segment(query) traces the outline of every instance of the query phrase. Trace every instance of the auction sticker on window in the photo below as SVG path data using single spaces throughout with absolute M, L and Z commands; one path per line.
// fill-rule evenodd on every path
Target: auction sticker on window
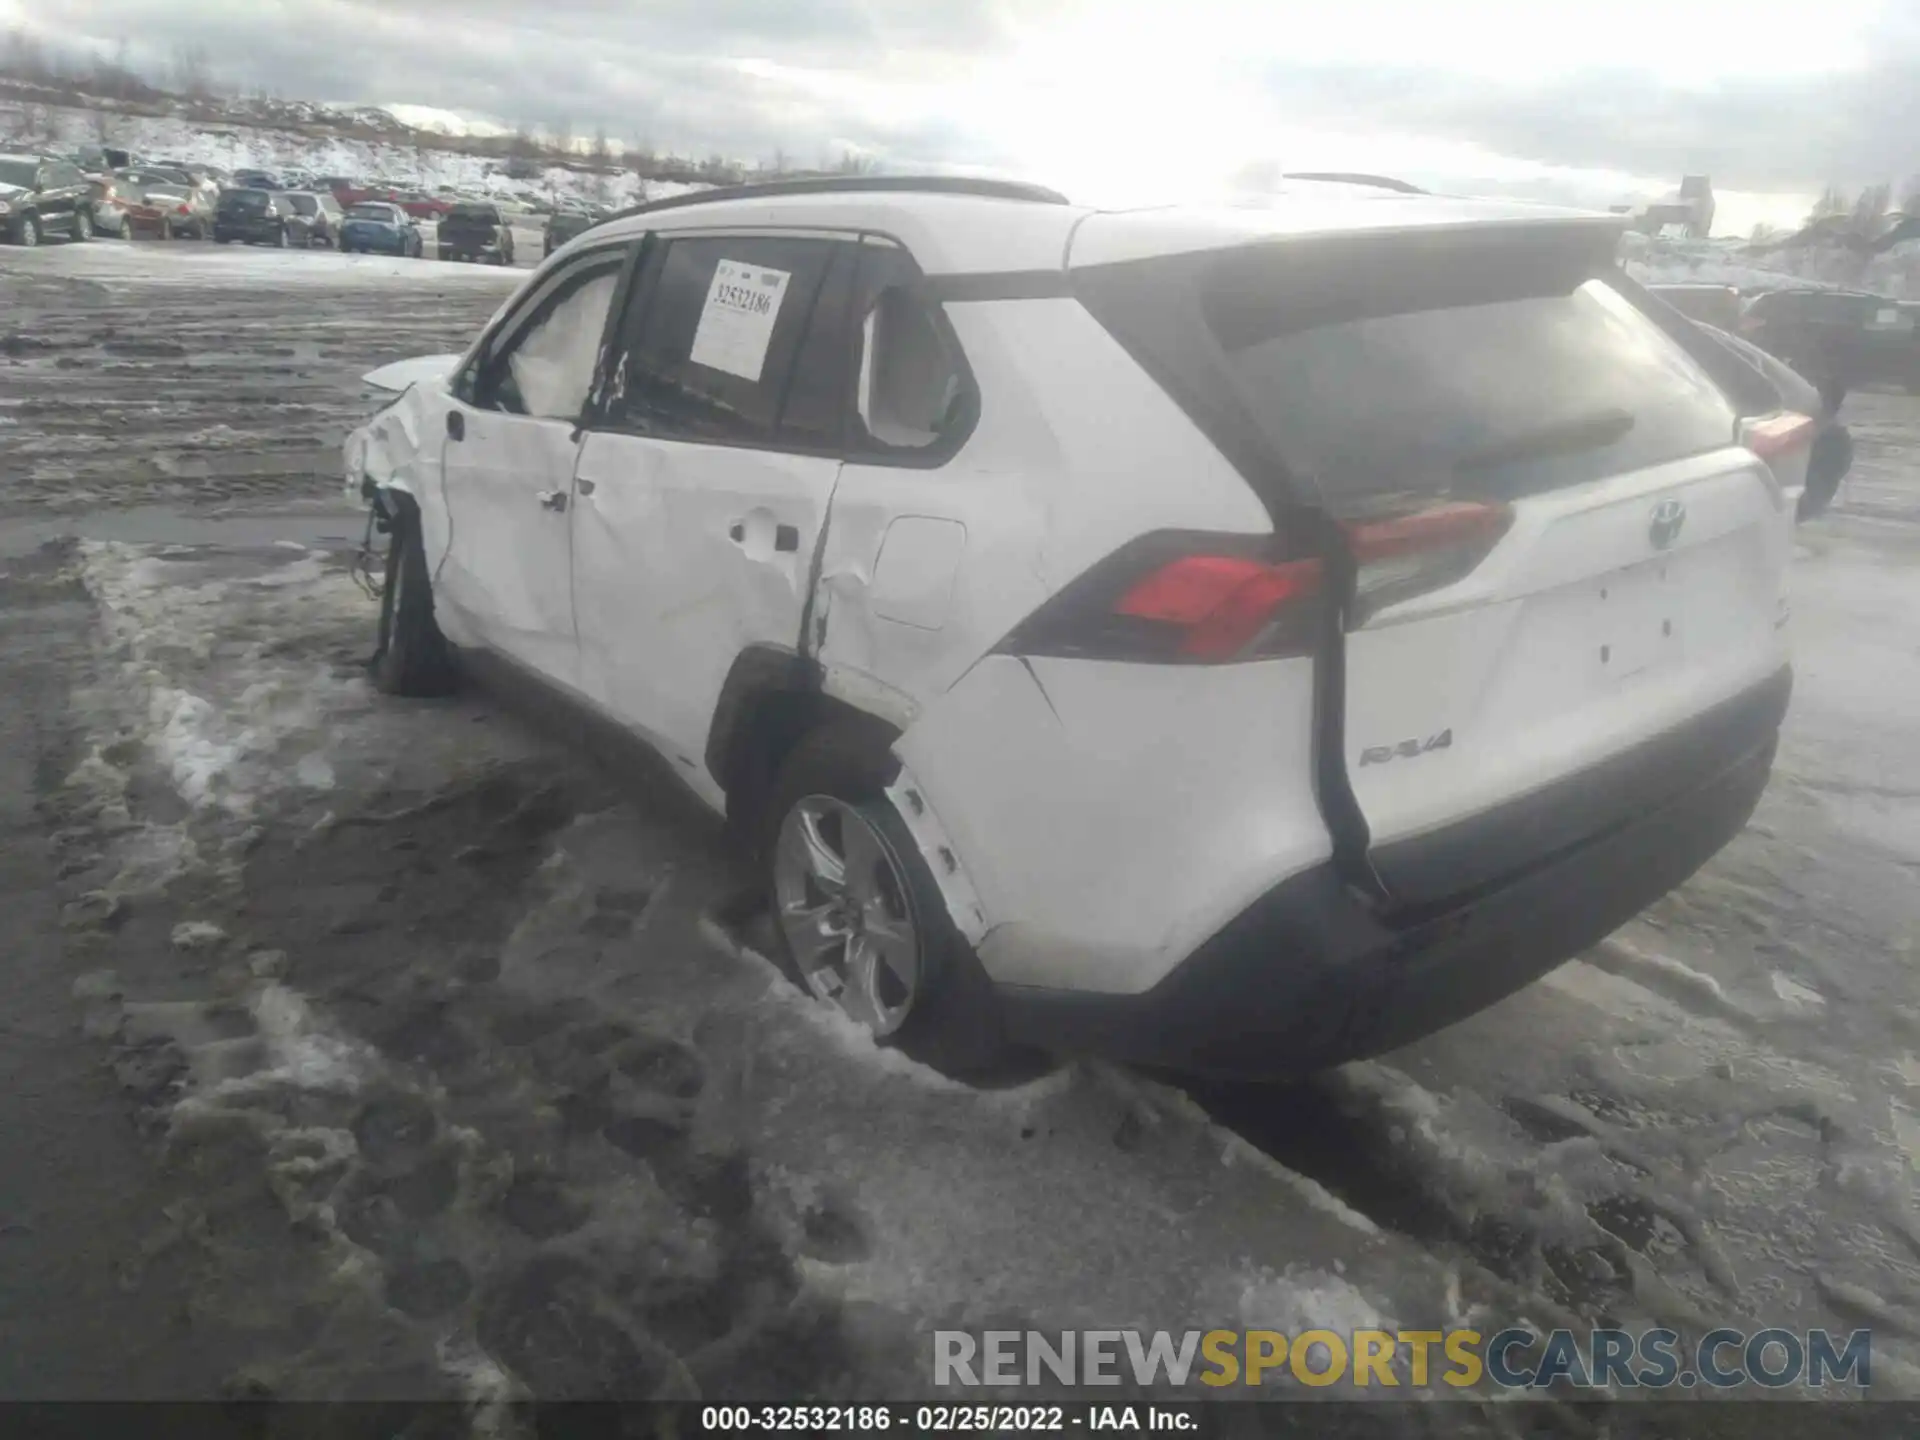
M 759 382 L 772 332 L 791 276 L 788 272 L 721 259 L 717 264 L 688 358 L 694 363 Z

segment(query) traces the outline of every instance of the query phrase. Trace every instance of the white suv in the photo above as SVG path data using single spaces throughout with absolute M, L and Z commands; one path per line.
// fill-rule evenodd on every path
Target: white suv
M 645 740 L 754 843 L 795 977 L 880 1035 L 959 1068 L 1015 1043 L 1233 1073 L 1293 1073 L 1397 1045 L 1483 1007 L 1575 953 L 1685 878 L 1742 827 L 1765 783 L 1790 687 L 1782 579 L 1812 425 L 1713 367 L 1727 355 L 1617 272 L 1617 218 L 1304 180 L 1259 209 L 1094 211 L 1016 184 L 894 179 L 795 183 L 681 197 L 604 222 L 549 257 L 463 355 L 404 362 L 368 378 L 403 394 L 348 442 L 348 476 L 393 534 L 375 675 L 399 694 L 441 690 L 460 661 L 499 660 Z

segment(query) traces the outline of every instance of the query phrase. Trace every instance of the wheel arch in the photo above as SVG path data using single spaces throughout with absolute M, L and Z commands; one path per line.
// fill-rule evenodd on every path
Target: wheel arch
M 780 646 L 759 643 L 742 649 L 730 667 L 716 703 L 705 752 L 706 768 L 725 793 L 727 820 L 743 834 L 752 835 L 756 818 L 770 794 L 782 764 L 804 737 L 828 724 L 866 731 L 877 749 L 888 754 L 901 732 L 892 722 L 823 691 L 823 671 L 817 661 Z

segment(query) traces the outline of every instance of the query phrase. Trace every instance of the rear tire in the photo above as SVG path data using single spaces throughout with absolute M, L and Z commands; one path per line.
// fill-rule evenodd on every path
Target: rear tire
M 384 693 L 412 697 L 432 697 L 450 694 L 457 686 L 458 674 L 453 652 L 434 619 L 432 591 L 416 514 L 403 509 L 392 524 L 378 632 L 378 644 L 370 666 L 375 686 Z
M 842 1010 L 873 1034 L 877 1044 L 894 1047 L 944 1073 L 980 1079 L 1000 1073 L 1011 1058 L 992 985 L 969 945 L 954 926 L 937 885 L 907 827 L 883 792 L 898 770 L 882 736 L 863 724 L 841 723 L 819 729 L 802 739 L 784 764 L 770 796 L 756 861 L 772 909 L 780 963 L 790 978 L 819 1003 L 836 1003 L 823 992 L 834 987 L 831 977 L 810 984 L 795 950 L 792 931 L 810 932 L 791 918 L 796 909 L 835 897 L 795 860 L 797 843 L 812 815 L 814 834 L 835 826 L 842 846 L 849 827 L 864 827 L 863 841 L 852 853 L 874 853 L 888 920 L 905 929 L 912 940 L 914 983 L 906 988 L 889 966 L 884 975 L 894 1003 L 907 993 L 904 1014 L 875 1025 L 859 1012 L 860 1001 L 839 1000 Z M 840 943 L 841 955 L 851 950 L 851 941 Z M 833 967 L 815 969 L 817 978 Z
M 28 248 L 36 247 L 39 243 L 40 232 L 37 218 L 32 214 L 23 214 L 14 221 L 12 228 L 12 239 L 15 244 Z
M 94 231 L 91 213 L 83 209 L 75 212 L 72 236 L 75 242 L 83 243 L 92 239 Z

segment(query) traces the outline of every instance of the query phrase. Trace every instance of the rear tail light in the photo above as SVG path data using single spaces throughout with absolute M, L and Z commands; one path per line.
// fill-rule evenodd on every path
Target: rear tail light
M 1507 531 L 1513 518 L 1510 508 L 1503 504 L 1461 502 L 1440 504 L 1409 513 L 1342 524 L 1355 566 L 1355 590 L 1350 623 L 1362 623 L 1382 608 L 1453 583 L 1475 569 Z
M 1783 413 L 1743 422 L 1740 442 L 1750 451 L 1764 461 L 1770 496 L 1777 510 L 1785 508 L 1788 488 L 1798 489 L 1806 483 L 1807 464 L 1820 427 L 1816 419 L 1794 412 Z
M 1818 429 L 1817 422 L 1812 418 L 1798 413 L 1787 412 L 1746 423 L 1742 443 L 1761 459 L 1771 460 L 1811 446 Z
M 1136 539 L 1097 564 L 1042 605 L 1001 642 L 1000 652 L 1146 663 L 1207 664 L 1311 654 L 1323 612 L 1324 572 L 1320 560 L 1283 553 L 1274 536 L 1157 532 Z
M 1306 655 L 1315 652 L 1332 586 L 1323 560 L 1288 548 L 1280 537 L 1158 531 L 1137 539 L 1089 569 L 1024 620 L 997 648 L 1003 653 L 1157 663 L 1222 663 Z M 1382 606 L 1451 583 L 1477 566 L 1509 528 L 1512 512 L 1504 505 L 1457 503 L 1340 525 L 1356 571 L 1352 624 L 1361 623 Z
M 1273 563 L 1245 556 L 1196 554 L 1184 556 L 1154 570 L 1120 596 L 1114 607 L 1115 614 L 1166 627 L 1182 658 L 1216 662 L 1243 657 L 1289 606 L 1319 594 L 1323 570 L 1318 560 L 1302 559 Z

